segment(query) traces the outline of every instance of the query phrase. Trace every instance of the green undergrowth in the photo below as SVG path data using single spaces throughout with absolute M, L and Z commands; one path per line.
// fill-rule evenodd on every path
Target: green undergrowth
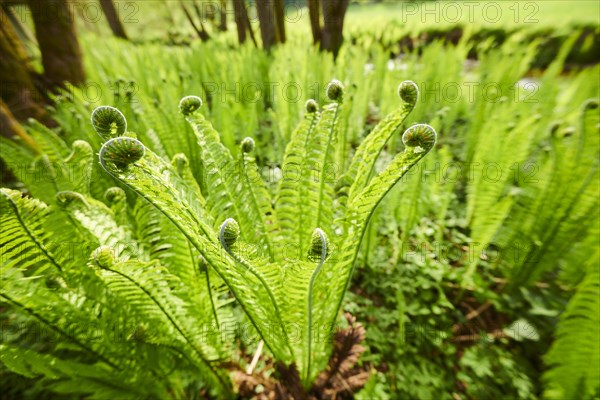
M 339 171 L 344 172 L 355 150 L 378 122 L 398 104 L 393 88 L 400 82 L 411 78 L 421 89 L 415 109 L 400 129 L 423 121 L 435 127 L 440 137 L 435 149 L 396 186 L 378 208 L 367 230 L 344 308 L 365 325 L 367 352 L 360 362 L 373 368 L 371 378 L 361 394 L 362 398 L 568 398 L 596 398 L 598 394 L 598 272 L 598 126 L 599 66 L 564 72 L 564 64 L 577 39 L 574 35 L 562 43 L 557 55 L 545 70 L 531 69 L 540 53 L 539 41 L 526 42 L 524 32 L 516 32 L 498 45 L 489 40 L 475 44 L 464 37 L 452 48 L 437 40 L 417 51 L 392 59 L 382 45 L 344 46 L 337 62 L 294 39 L 267 56 L 248 45 L 234 51 L 226 40 L 173 47 L 150 43 L 136 45 L 85 35 L 82 40 L 89 83 L 85 90 L 75 89 L 62 95 L 53 114 L 60 124 L 57 134 L 70 146 L 56 150 L 44 129 L 32 123 L 27 130 L 41 142 L 43 153 L 57 151 L 66 156 L 75 140 L 88 140 L 96 154 L 102 142 L 88 123 L 92 109 L 101 105 L 114 105 L 126 115 L 129 130 L 160 157 L 168 159 L 185 152 L 195 179 L 202 176 L 201 154 L 195 148 L 192 130 L 178 114 L 178 99 L 193 92 L 206 100 L 202 112 L 213 123 L 222 143 L 237 158 L 242 138 L 254 137 L 257 161 L 268 188 L 275 188 L 281 175 L 281 159 L 294 127 L 301 121 L 305 98 L 313 97 L 322 102 L 325 85 L 333 76 L 347 85 L 340 117 L 340 140 L 345 144 L 336 156 Z M 16 187 L 44 200 L 53 182 L 30 167 L 31 151 L 2 142 L 2 158 L 24 185 Z M 95 162 L 91 169 L 98 178 L 90 188 L 90 195 L 101 201 L 105 190 L 113 184 Z M 403 147 L 399 137 L 389 142 L 379 157 L 386 163 Z M 18 386 L 13 375 L 3 372 L 2 379 L 10 386 Z M 468 57 L 475 46 L 480 54 L 476 63 Z M 77 167 L 63 173 L 77 173 Z

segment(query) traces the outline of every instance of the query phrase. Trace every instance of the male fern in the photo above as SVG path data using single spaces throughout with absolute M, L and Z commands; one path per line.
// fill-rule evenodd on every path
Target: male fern
M 234 393 L 233 385 L 222 363 L 234 359 L 232 346 L 217 330 L 235 319 L 227 298 L 229 289 L 276 360 L 296 372 L 307 391 L 326 367 L 333 350 L 331 341 L 359 249 L 369 221 L 377 205 L 406 172 L 435 146 L 436 132 L 427 125 L 413 125 L 401 136 L 405 147 L 380 173 L 374 167 L 380 153 L 416 104 L 418 89 L 412 81 L 400 84 L 400 107 L 383 120 L 359 147 L 348 166 L 339 164 L 346 146 L 340 139 L 340 112 L 345 91 L 340 81 L 332 81 L 326 90 L 330 102 L 321 109 L 314 100 L 307 101 L 305 117 L 293 133 L 281 164 L 283 172 L 275 193 L 270 193 L 255 159 L 256 147 L 252 138 L 244 139 L 235 155 L 221 141 L 219 134 L 199 111 L 203 102 L 193 95 L 182 98 L 179 110 L 194 132 L 202 168 L 202 180 L 187 159 L 195 155 L 176 154 L 169 162 L 139 141 L 134 133 L 127 131 L 127 122 L 121 111 L 109 106 L 98 107 L 92 114 L 92 125 L 104 141 L 99 153 L 100 166 L 126 189 L 114 187 L 105 174 L 92 181 L 92 146 L 83 140 L 74 141 L 71 149 L 51 132 L 43 141 L 43 155 L 32 164 L 35 171 L 47 167 L 52 173 L 47 191 L 38 190 L 45 202 L 21 196 L 19 192 L 2 188 L 0 200 L 2 211 L 2 301 L 55 331 L 77 356 L 72 360 L 57 348 L 25 350 L 13 344 L 4 344 L 2 361 L 11 369 L 26 376 L 41 376 L 50 387 L 62 379 L 62 393 L 82 393 L 98 398 L 156 398 L 179 397 L 196 381 L 208 395 L 229 397 Z M 99 324 L 105 332 L 122 323 L 133 324 L 134 330 L 115 343 L 87 343 L 84 329 L 68 329 L 72 325 Z M 68 256 L 59 245 L 70 240 L 84 249 Z M 76 383 L 92 379 L 94 367 L 99 371 L 94 385 L 80 386 Z M 73 165 L 79 166 L 74 174 L 59 174 Z M 55 308 L 49 311 L 46 301 Z
M 333 170 L 339 131 L 338 117 L 343 97 L 343 85 L 333 80 L 326 91 L 330 102 L 320 113 L 314 100 L 307 101 L 307 116 L 292 136 L 283 163 L 283 175 L 273 202 L 249 154 L 255 149 L 251 138 L 244 139 L 241 150 L 241 168 L 238 172 L 234 157 L 220 141 L 219 135 L 199 112 L 203 101 L 193 96 L 183 97 L 179 109 L 194 131 L 207 177 L 206 208 L 196 206 L 199 202 L 173 166 L 158 157 L 134 138 L 126 136 L 111 138 L 103 132 L 110 130 L 103 123 L 95 129 L 108 140 L 100 151 L 100 163 L 109 173 L 150 202 L 174 224 L 219 275 L 236 297 L 275 358 L 287 364 L 295 363 L 307 388 L 327 363 L 331 348 L 327 339 L 332 333 L 365 229 L 377 205 L 398 180 L 435 145 L 436 132 L 428 125 L 414 125 L 403 134 L 405 150 L 396 156 L 386 169 L 376 175 L 373 170 L 378 155 L 415 105 L 418 91 L 415 83 L 405 82 L 400 85 L 401 107 L 384 120 L 358 149 L 348 172 L 340 182 L 348 184 L 337 187 Z M 115 120 L 120 120 L 120 113 L 114 109 Z

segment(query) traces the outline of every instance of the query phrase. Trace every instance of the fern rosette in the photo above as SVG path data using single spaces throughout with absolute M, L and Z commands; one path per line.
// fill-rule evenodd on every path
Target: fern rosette
M 216 271 L 236 297 L 273 355 L 287 365 L 296 364 L 305 387 L 310 387 L 319 372 L 324 369 L 331 350 L 331 346 L 313 335 L 315 327 L 334 328 L 363 234 L 375 207 L 398 180 L 434 146 L 436 139 L 435 131 L 427 125 L 414 125 L 402 135 L 406 147 L 381 174 L 373 174 L 375 161 L 385 145 L 415 105 L 418 97 L 418 89 L 412 81 L 403 82 L 398 89 L 403 105 L 382 121 L 357 150 L 344 177 L 350 184 L 344 196 L 338 198 L 335 190 L 337 182 L 330 168 L 337 163 L 340 129 L 340 111 L 344 94 L 344 85 L 336 79 L 327 85 L 326 94 L 331 102 L 320 111 L 315 100 L 307 100 L 305 119 L 294 132 L 285 152 L 283 169 L 294 167 L 298 170 L 298 179 L 292 180 L 283 174 L 273 202 L 251 153 L 256 152 L 254 140 L 248 137 L 241 142 L 239 165 L 219 139 L 219 135 L 198 111 L 203 103 L 197 96 L 186 96 L 179 102 L 180 111 L 194 130 L 206 175 L 207 192 L 195 196 L 181 176 L 189 165 L 181 154 L 173 159 L 175 173 L 167 177 L 162 171 L 171 170 L 149 151 L 144 155 L 142 144 L 126 136 L 110 139 L 99 152 L 103 165 L 109 162 L 121 169 L 129 168 L 127 174 L 117 172 L 115 176 L 152 203 L 174 224 Z M 304 257 L 289 257 L 289 253 L 276 250 L 278 246 L 294 244 Z M 223 258 L 212 251 L 215 240 L 232 258 Z M 341 233 L 331 240 L 320 227 Z M 154 185 L 173 198 L 169 202 L 155 190 Z M 293 334 L 296 326 L 302 326 L 300 338 Z M 333 258 L 332 248 L 339 249 Z M 145 162 L 136 167 L 143 156 Z M 195 204 L 206 204 L 201 209 Z M 273 324 L 278 328 L 274 335 Z
M 180 112 L 193 130 L 203 170 L 195 171 L 186 154 L 176 153 L 169 161 L 147 147 L 132 133 L 127 132 L 127 122 L 120 110 L 107 106 L 98 107 L 92 114 L 92 126 L 104 140 L 99 152 L 100 165 L 115 179 L 138 195 L 133 208 L 127 192 L 120 188 L 107 186 L 103 192 L 106 204 L 92 198 L 86 189 L 79 193 L 73 185 L 60 191 L 54 199 L 80 236 L 90 243 L 93 252 L 87 261 L 91 271 L 115 299 L 124 299 L 137 325 L 135 337 L 151 345 L 165 346 L 171 354 L 202 373 L 215 394 L 229 396 L 231 383 L 217 366 L 219 361 L 230 356 L 229 347 L 219 336 L 206 341 L 204 326 L 217 326 L 233 318 L 226 308 L 226 291 L 231 292 L 273 357 L 297 376 L 307 391 L 326 369 L 333 350 L 331 342 L 324 339 L 332 334 L 339 319 L 342 299 L 349 283 L 362 238 L 375 208 L 401 177 L 436 144 L 436 132 L 428 125 L 414 125 L 403 134 L 405 150 L 395 156 L 387 167 L 377 174 L 374 165 L 386 144 L 402 125 L 418 99 L 418 90 L 413 82 L 402 82 L 398 91 L 402 102 L 399 108 L 382 120 L 358 148 L 346 166 L 342 165 L 343 177 L 336 176 L 337 167 L 346 160 L 341 120 L 345 88 L 340 81 L 334 80 L 325 88 L 328 101 L 321 109 L 315 100 L 306 101 L 304 118 L 292 134 L 282 162 L 283 175 L 273 196 L 263 177 L 255 156 L 261 151 L 251 137 L 243 139 L 235 156 L 220 140 L 220 135 L 200 112 L 203 100 L 195 96 L 185 96 L 179 103 Z M 92 148 L 85 142 L 75 142 L 68 159 L 88 163 Z M 4 207 L 14 207 L 22 202 L 8 194 Z M 137 220 L 133 227 L 126 224 L 130 214 Z M 147 238 L 148 242 L 137 243 L 138 238 Z M 159 245 L 166 238 L 169 246 Z

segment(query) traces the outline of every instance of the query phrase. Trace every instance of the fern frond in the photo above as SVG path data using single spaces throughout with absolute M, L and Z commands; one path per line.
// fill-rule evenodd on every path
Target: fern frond
M 405 131 L 402 138 L 405 145 L 405 150 L 394 158 L 387 168 L 372 179 L 366 187 L 349 202 L 345 216 L 339 223 L 343 232 L 341 237 L 337 241 L 339 251 L 331 256 L 336 262 L 326 262 L 321 273 L 321 278 L 316 282 L 315 291 L 327 293 L 322 301 L 326 323 L 333 325 L 337 312 L 341 305 L 354 265 L 367 225 L 377 206 L 385 196 L 408 171 L 413 166 L 429 152 L 436 143 L 437 134 L 429 125 L 416 125 Z
M 318 308 L 313 307 L 309 311 L 309 289 L 312 277 L 317 266 L 307 260 L 295 258 L 286 262 L 281 279 L 286 284 L 280 300 L 281 309 L 294 355 L 295 365 L 305 378 L 311 357 L 314 372 L 319 369 L 315 367 L 320 360 L 315 360 L 314 354 L 323 354 L 318 342 L 311 350 L 313 357 L 309 356 L 308 347 L 309 337 L 313 340 L 315 335 L 308 333 L 311 329 L 318 332 L 321 327 L 315 321 L 320 321 L 320 315 L 318 315 Z M 313 317 L 313 324 L 309 328 L 309 314 Z M 316 303 L 321 300 L 313 295 L 312 300 Z
M 136 225 L 136 235 L 137 239 L 144 248 L 150 259 L 157 260 L 172 273 L 184 281 L 192 283 L 198 280 L 197 271 L 197 267 L 199 254 L 196 251 L 188 242 L 186 238 L 161 212 L 143 198 L 137 198 L 133 213 Z
M 519 225 L 505 227 L 511 236 L 509 240 L 521 244 L 524 248 L 519 255 L 518 268 L 511 269 L 512 279 L 516 286 L 530 283 L 537 279 L 546 271 L 556 265 L 556 260 L 573 251 L 571 244 L 574 238 L 585 237 L 591 225 L 589 221 L 597 219 L 599 211 L 597 205 L 598 182 L 600 171 L 600 162 L 597 157 L 600 146 L 598 135 L 598 123 L 600 119 L 597 112 L 597 102 L 590 100 L 583 105 L 579 130 L 576 135 L 565 137 L 552 133 L 550 154 L 539 161 L 539 184 L 528 187 L 534 197 L 530 206 L 526 209 L 522 207 L 517 208 Z M 572 179 L 575 175 L 581 179 Z
M 313 358 L 312 350 L 313 334 L 313 290 L 314 284 L 330 252 L 329 245 L 329 241 L 326 234 L 318 227 L 313 233 L 311 247 L 309 251 L 309 259 L 317 262 L 317 266 L 312 273 L 310 279 L 308 286 L 308 299 L 307 310 L 308 320 L 306 325 L 308 329 L 306 342 L 307 340 L 306 353 L 307 357 L 305 383 L 307 386 L 310 382 L 311 376 L 311 362 Z
M 208 188 L 207 200 L 214 222 L 213 228 L 216 229 L 219 223 L 230 217 L 234 218 L 239 222 L 242 229 L 244 239 L 250 242 L 260 242 L 260 232 L 257 228 L 255 221 L 262 221 L 261 212 L 249 198 L 244 180 L 240 178 L 240 171 L 230 152 L 221 142 L 218 134 L 211 124 L 199 112 L 191 113 L 184 116 L 195 133 L 200 150 L 202 162 L 206 176 L 206 184 Z
M 107 165 L 107 171 L 152 204 L 166 216 L 187 238 L 220 276 L 234 294 L 257 329 L 259 333 L 274 354 L 281 359 L 289 360 L 289 352 L 286 342 L 279 336 L 272 333 L 273 326 L 279 330 L 281 326 L 281 322 L 277 315 L 275 306 L 269 298 L 267 290 L 254 274 L 234 262 L 231 257 L 226 256 L 219 250 L 220 246 L 217 241 L 217 233 L 208 225 L 203 218 L 195 213 L 187 198 L 183 196 L 169 180 L 171 174 L 160 173 L 170 171 L 170 167 L 150 151 L 146 150 L 144 158 L 123 170 Z
M 89 328 L 101 326 L 104 322 L 108 322 L 106 318 L 99 318 L 96 310 L 83 301 L 81 295 L 69 289 L 61 279 L 53 278 L 57 288 L 47 288 L 43 279 L 27 277 L 19 271 L 2 271 L 1 287 L 0 294 L 1 301 L 9 304 L 32 318 L 44 327 L 58 335 L 60 345 L 77 351 L 81 354 L 103 363 L 113 369 L 122 370 L 126 368 L 127 361 L 122 359 L 119 355 L 126 346 L 119 346 L 119 342 L 110 346 L 104 346 L 101 341 L 89 341 Z M 115 327 L 107 324 L 104 332 L 107 333 Z M 52 279 L 49 275 L 46 279 Z M 110 322 L 115 323 L 114 318 Z
M 69 180 L 71 184 L 72 190 L 86 195 L 90 195 L 90 185 L 92 180 L 93 162 L 93 149 L 89 143 L 81 140 L 78 140 L 73 143 L 71 151 L 67 158 L 64 159 L 64 163 L 68 165 L 69 176 Z
M 591 399 L 596 397 L 600 390 L 600 272 L 598 268 L 599 259 L 597 250 L 595 256 L 589 260 L 587 273 L 561 317 L 556 330 L 554 343 L 545 357 L 545 361 L 549 368 L 542 376 L 545 383 L 544 397 L 550 399 Z
M 219 230 L 219 240 L 222 247 L 235 261 L 254 276 L 264 288 L 269 299 L 272 304 L 277 321 L 281 323 L 282 342 L 289 343 L 286 330 L 280 310 L 278 306 L 279 302 L 274 293 L 280 288 L 279 271 L 268 262 L 266 257 L 256 252 L 256 249 L 238 240 L 240 235 L 240 227 L 234 219 L 228 218 L 221 226 Z
M 174 156 L 172 160 L 172 164 L 177 172 L 178 175 L 185 187 L 187 191 L 191 196 L 192 194 L 194 200 L 197 201 L 200 207 L 205 208 L 206 206 L 206 201 L 204 196 L 203 196 L 201 188 L 198 184 L 191 169 L 189 161 L 185 155 L 186 154 L 179 153 Z
M 151 260 L 157 260 L 172 274 L 178 277 L 181 281 L 186 283 L 185 289 L 177 292 L 178 296 L 186 299 L 191 306 L 203 312 L 210 307 L 214 316 L 213 325 L 218 326 L 229 323 L 232 318 L 230 310 L 224 308 L 227 289 L 222 280 L 207 265 L 196 249 L 168 218 L 152 205 L 142 198 L 138 198 L 133 213 L 136 223 L 138 241 L 145 247 L 145 251 Z
M 24 183 L 33 196 L 49 204 L 54 202 L 54 195 L 60 191 L 76 191 L 86 194 L 90 193 L 96 197 L 100 196 L 111 184 L 105 175 L 98 174 L 98 167 L 93 162 L 93 151 L 89 143 L 81 140 L 75 140 L 70 148 L 50 130 L 47 137 L 41 134 L 40 141 L 48 141 L 52 142 L 52 148 L 47 149 L 48 153 L 43 153 L 38 156 L 11 141 L 4 138 L 0 138 L 2 149 L 1 157 L 6 163 L 7 167 L 20 181 Z M 89 185 L 93 179 L 95 185 Z
M 40 149 L 40 153 L 48 156 L 51 161 L 56 162 L 64 159 L 69 156 L 70 150 L 67 144 L 56 133 L 39 122 L 32 119 L 31 121 L 31 126 L 28 132 L 31 134 Z
M 87 364 L 72 360 L 67 360 L 48 354 L 42 354 L 35 351 L 5 344 L 1 344 L 0 349 L 0 360 L 12 371 L 26 377 L 39 379 L 38 384 L 45 384 L 56 393 L 85 395 L 88 399 L 107 400 L 117 398 L 142 399 L 150 397 L 168 398 L 167 389 L 158 381 L 149 375 L 143 380 L 132 380 L 130 371 L 117 371 L 105 368 L 102 364 Z
M 173 346 L 172 339 L 177 337 L 183 351 L 193 355 L 198 367 L 214 380 L 212 384 L 219 386 L 224 394 L 228 394 L 230 385 L 227 380 L 214 366 L 211 362 L 219 359 L 224 355 L 219 347 L 219 342 L 206 340 L 207 323 L 212 317 L 210 313 L 204 314 L 191 314 L 186 305 L 181 299 L 173 294 L 172 288 L 180 287 L 184 284 L 155 262 L 145 263 L 134 261 L 117 263 L 109 261 L 110 255 L 103 253 L 113 250 L 100 247 L 96 257 L 96 263 L 99 267 L 98 274 L 112 292 L 120 297 L 143 317 L 155 322 L 159 325 L 151 327 L 157 331 L 153 336 L 158 342 Z M 164 336 L 159 334 L 162 326 L 171 334 Z
M 91 234 L 100 245 L 110 247 L 120 259 L 124 261 L 133 256 L 142 260 L 148 260 L 147 256 L 136 244 L 133 238 L 133 234 L 127 225 L 119 225 L 117 222 L 113 213 L 104 203 L 75 192 L 59 192 L 57 195 L 57 202 L 71 217 L 74 221 Z
M 128 208 L 127 201 L 127 196 L 124 190 L 118 187 L 110 187 L 104 194 L 104 198 L 109 207 L 113 214 L 117 225 L 124 226 L 128 224 L 129 218 Z
M 307 223 L 302 232 L 303 238 L 299 244 L 300 254 L 305 254 L 309 247 L 304 245 L 306 237 L 310 237 L 314 228 L 322 226 L 330 226 L 333 222 L 334 190 L 336 174 L 335 146 L 338 140 L 340 112 L 344 88 L 340 81 L 334 80 L 327 86 L 327 96 L 332 102 L 324 107 L 313 134 L 309 139 L 307 150 L 306 164 L 303 169 L 303 183 L 313 179 L 312 183 L 304 189 L 306 197 L 304 201 L 308 204 L 306 216 Z
M 62 270 L 61 262 L 49 251 L 48 244 L 51 240 L 43 227 L 47 219 L 49 210 L 47 205 L 38 200 L 21 197 L 21 192 L 2 188 L 0 192 L 0 223 L 1 227 L 0 244 L 0 254 L 4 272 L 14 268 L 34 274 L 42 274 L 48 269 Z
M 297 245 L 299 249 L 304 248 L 303 243 L 311 229 L 307 217 L 308 204 L 305 199 L 310 186 L 314 185 L 314 180 L 312 176 L 303 172 L 308 169 L 309 162 L 308 157 L 308 150 L 310 141 L 313 136 L 320 115 L 317 110 L 317 104 L 313 99 L 306 102 L 306 113 L 303 119 L 292 135 L 291 139 L 286 148 L 282 168 L 282 177 L 279 183 L 275 200 L 275 211 L 279 222 L 280 230 L 277 241 L 281 245 Z M 283 254 L 276 254 L 276 260 L 283 261 Z
M 400 107 L 393 112 L 387 115 L 374 129 L 359 146 L 353 157 L 347 173 L 342 176 L 339 191 L 346 194 L 347 200 L 352 201 L 357 193 L 365 187 L 371 177 L 375 167 L 375 163 L 386 144 L 403 123 L 415 106 L 418 99 L 418 88 L 414 82 L 410 81 L 403 81 L 398 88 L 398 93 L 403 103 Z
M 253 139 L 248 137 L 243 140 L 240 149 L 240 164 L 242 167 L 242 179 L 244 180 L 245 190 L 249 193 L 248 198 L 252 203 L 252 206 L 256 211 L 258 218 L 255 222 L 259 237 L 258 243 L 261 248 L 268 256 L 272 260 L 274 256 L 274 247 L 270 235 L 278 230 L 277 221 L 275 218 L 271 197 L 254 158 L 250 153 L 254 151 L 255 144 Z

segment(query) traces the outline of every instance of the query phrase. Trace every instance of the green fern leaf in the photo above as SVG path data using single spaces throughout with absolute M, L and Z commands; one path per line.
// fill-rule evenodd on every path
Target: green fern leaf
M 550 399 L 594 399 L 600 391 L 600 272 L 597 267 L 599 260 L 597 251 L 595 256 L 590 259 L 587 273 L 560 319 L 555 335 L 555 341 L 545 359 L 548 368 L 543 377 L 545 385 L 544 397 Z
M 403 103 L 399 108 L 385 117 L 374 129 L 360 145 L 353 157 L 347 173 L 342 176 L 339 192 L 347 191 L 347 197 L 350 201 L 353 200 L 356 194 L 365 187 L 373 173 L 375 163 L 386 144 L 403 123 L 415 106 L 418 98 L 418 89 L 415 83 L 411 81 L 405 81 L 400 84 L 398 93 Z M 349 188 L 343 188 L 349 184 Z
M 285 360 L 289 359 L 288 345 L 281 336 L 273 334 L 272 328 L 281 329 L 281 322 L 275 307 L 268 295 L 268 290 L 252 272 L 241 266 L 229 257 L 223 255 L 216 240 L 219 235 L 205 222 L 207 218 L 197 214 L 190 205 L 188 196 L 182 197 L 181 193 L 168 179 L 172 178 L 171 167 L 147 149 L 144 158 L 123 170 L 103 164 L 108 172 L 132 189 L 152 204 L 166 216 L 185 236 L 220 276 L 234 294 L 266 343 L 276 356 Z
M 2 188 L 0 192 L 0 223 L 1 227 L 0 244 L 0 255 L 3 266 L 3 271 L 7 271 L 13 268 L 31 273 L 40 274 L 50 268 L 60 272 L 62 268 L 61 262 L 50 252 L 47 244 L 51 241 L 43 227 L 49 214 L 49 209 L 47 205 L 37 200 L 22 197 L 21 192 Z
M 279 222 L 280 230 L 277 241 L 279 245 L 297 244 L 299 255 L 311 230 L 309 221 L 307 217 L 308 205 L 305 201 L 309 188 L 314 186 L 314 178 L 309 174 L 304 173 L 308 168 L 309 162 L 308 158 L 309 144 L 320 116 L 317 110 L 317 103 L 310 99 L 306 105 L 307 111 L 303 119 L 292 135 L 291 139 L 286 148 L 282 168 L 282 177 L 279 183 L 275 203 L 275 211 Z M 283 261 L 283 254 L 277 253 L 275 260 Z

